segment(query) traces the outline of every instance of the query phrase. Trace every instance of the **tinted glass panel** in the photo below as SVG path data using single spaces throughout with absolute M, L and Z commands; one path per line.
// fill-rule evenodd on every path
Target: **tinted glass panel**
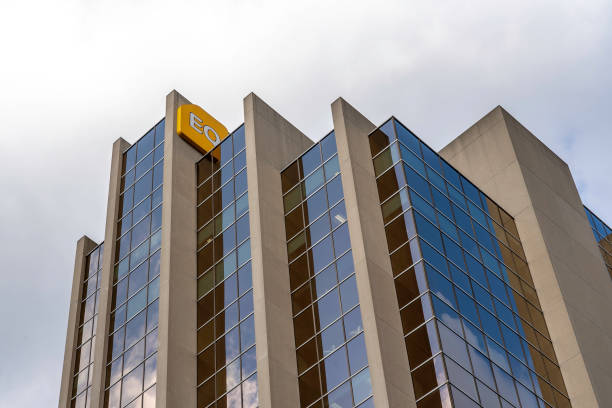
M 111 314 L 111 330 L 109 341 L 112 345 L 108 356 L 105 407 L 117 406 L 113 401 L 126 406 L 139 406 L 144 400 L 149 407 L 155 407 L 155 391 L 157 364 L 157 339 L 159 280 L 159 260 L 161 240 L 161 196 L 163 180 L 163 159 L 165 120 L 162 120 L 125 153 L 123 174 L 126 190 L 120 199 L 120 206 L 126 217 L 118 220 L 118 229 L 122 235 L 118 240 L 112 291 Z M 128 186 L 135 179 L 134 186 Z
M 250 234 L 248 209 L 246 155 L 243 125 L 199 161 L 198 168 L 208 169 L 208 162 L 212 164 L 212 172 L 199 170 L 198 205 L 198 246 L 197 263 L 198 277 L 196 289 L 197 301 L 197 401 L 198 407 L 205 407 L 211 404 L 218 406 L 257 406 L 256 351 L 254 329 L 252 283 L 250 256 Z M 209 182 L 213 187 L 207 188 Z
M 281 175 L 286 213 L 285 219 L 292 305 L 299 387 L 301 406 L 332 407 L 355 407 L 370 397 L 372 393 L 364 341 L 345 205 L 334 136 L 332 132 L 295 162 L 284 170 Z
M 390 256 L 410 364 L 413 368 L 413 382 L 415 394 L 423 397 L 416 406 L 440 406 L 440 393 L 426 394 L 440 385 L 439 379 L 446 376 L 450 383 L 455 406 L 499 406 L 499 401 L 508 401 L 513 405 L 534 406 L 539 395 L 552 407 L 565 406 L 566 393 L 540 306 L 514 220 L 404 126 L 393 119 L 370 134 L 370 144 Z M 601 223 L 587 209 L 587 215 L 600 245 L 612 231 Z M 434 355 L 441 350 L 444 354 L 444 364 L 437 370 Z M 389 131 L 389 122 L 395 122 L 395 132 Z M 539 384 L 532 383 L 530 378 L 539 378 Z M 429 290 L 432 296 L 422 295 Z

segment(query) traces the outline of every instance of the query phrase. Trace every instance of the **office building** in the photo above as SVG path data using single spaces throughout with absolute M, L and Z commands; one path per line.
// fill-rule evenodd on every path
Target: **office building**
M 307 408 L 436 407 L 562 408 L 612 406 L 612 230 L 582 203 L 568 166 L 500 106 L 492 111 L 437 153 L 393 116 L 378 127 L 341 98 L 331 104 L 333 129 L 315 143 L 252 93 L 244 99 L 244 123 L 231 132 L 202 109 L 173 90 L 166 98 L 166 116 L 132 145 L 120 138 L 113 145 L 105 233 L 99 244 L 87 237 L 78 240 L 59 404 L 60 408 L 303 407 Z

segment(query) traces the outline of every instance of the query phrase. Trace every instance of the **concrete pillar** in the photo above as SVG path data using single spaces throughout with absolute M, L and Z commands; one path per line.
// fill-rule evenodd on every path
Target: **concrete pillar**
M 100 285 L 97 327 L 96 332 L 96 346 L 94 352 L 93 381 L 91 391 L 91 408 L 102 408 L 104 401 L 105 379 L 107 358 L 111 303 L 112 299 L 113 274 L 115 258 L 117 231 L 117 221 L 119 213 L 121 181 L 121 175 L 123 163 L 123 154 L 131 145 L 120 137 L 113 143 L 111 165 L 105 232 L 105 240 L 104 251 L 102 255 L 102 268 L 100 278 Z
M 580 197 L 567 164 L 557 156 L 501 107 L 497 107 L 442 150 L 441 155 L 514 217 L 521 238 L 537 292 L 572 405 L 576 407 L 612 407 L 612 320 L 609 315 L 612 308 L 612 282 L 606 269 L 586 217 Z
M 338 154 L 347 213 L 348 225 L 355 267 L 355 272 L 363 322 L 366 347 L 371 376 L 375 407 L 412 407 L 416 406 L 398 306 L 379 199 L 368 136 L 377 127 L 341 98 L 332 103 L 332 111 Z
M 157 407 L 175 407 L 196 408 L 196 403 L 196 248 L 196 164 L 203 156 L 176 134 L 176 112 L 179 105 L 191 103 L 175 90 L 166 96 L 166 112 L 163 183 L 162 234 L 160 269 L 159 334 L 156 400 Z
M 259 402 L 260 408 L 299 407 L 299 398 L 295 346 L 291 309 L 289 274 L 288 269 L 280 171 L 314 143 L 255 95 L 251 93 L 244 100 L 245 131 L 248 184 L 253 284 L 254 310 Z
M 86 261 L 87 254 L 98 245 L 86 235 L 77 240 L 74 270 L 72 285 L 70 305 L 63 366 L 60 389 L 59 408 L 69 408 L 72 394 L 73 379 L 76 353 L 75 352 L 78 332 L 82 295 L 83 284 L 87 266 Z

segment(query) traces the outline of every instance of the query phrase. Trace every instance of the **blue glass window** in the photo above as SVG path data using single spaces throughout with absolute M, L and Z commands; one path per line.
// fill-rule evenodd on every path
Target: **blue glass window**
M 244 127 L 241 126 L 198 163 L 198 211 L 198 238 L 202 243 L 197 255 L 199 276 L 196 287 L 198 297 L 197 312 L 198 331 L 197 336 L 198 356 L 197 360 L 198 406 L 207 406 L 216 402 L 221 405 L 232 403 L 257 405 L 256 367 L 253 310 L 249 216 L 248 211 L 247 176 Z M 200 213 L 205 213 L 207 217 L 200 217 Z M 221 168 L 217 172 L 211 175 L 212 171 Z
M 321 158 L 320 147 L 317 145 L 304 154 L 301 158 L 299 162 L 301 163 L 302 173 L 305 177 L 308 175 L 321 164 Z
M 115 273 L 113 277 L 111 312 L 111 329 L 109 341 L 113 346 L 107 361 L 107 369 L 111 374 L 105 391 L 108 399 L 121 400 L 126 404 L 135 398 L 137 402 L 145 394 L 155 389 L 156 373 L 156 357 L 157 345 L 152 342 L 145 343 L 145 337 L 152 339 L 158 323 L 158 309 L 159 281 L 156 277 L 159 273 L 159 248 L 161 244 L 161 200 L 163 177 L 163 145 L 165 122 L 162 120 L 124 153 L 124 165 L 122 170 L 123 186 L 126 190 L 120 197 L 121 216 L 126 215 L 118 220 L 117 230 L 123 235 L 117 241 L 118 250 L 115 256 Z M 122 385 L 129 383 L 133 386 L 137 377 L 144 375 L 144 383 L 141 377 L 138 386 L 129 389 Z M 158 189 L 152 196 L 151 190 Z
M 398 138 L 401 142 L 418 155 L 420 155 L 420 143 L 417 137 L 399 122 L 395 121 L 397 132 Z
M 354 268 L 338 158 L 336 154 L 335 136 L 333 132 L 297 160 L 298 170 L 295 163 L 288 166 L 281 174 L 286 209 L 285 224 L 289 240 L 288 245 L 289 268 L 295 340 L 297 347 L 296 358 L 301 406 L 339 404 L 343 407 L 352 408 L 371 398 L 371 387 L 367 362 Z M 303 189 L 305 194 L 293 194 L 295 188 Z M 385 135 L 381 140 L 383 145 L 387 144 Z M 298 209 L 290 211 L 289 207 Z
M 325 161 L 334 155 L 337 151 L 336 146 L 335 133 L 331 132 L 329 135 L 322 139 L 320 143 L 321 147 L 323 161 Z

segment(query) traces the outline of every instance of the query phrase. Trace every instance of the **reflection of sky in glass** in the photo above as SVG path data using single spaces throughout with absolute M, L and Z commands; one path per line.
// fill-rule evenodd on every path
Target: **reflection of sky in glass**
M 334 132 L 325 137 L 282 171 L 281 176 L 285 217 L 285 225 L 292 296 L 292 304 L 301 407 L 323 405 L 327 407 L 348 408 L 358 405 L 371 395 L 371 389 L 358 296 L 341 179 Z
M 155 408 L 156 398 L 156 388 L 155 386 L 151 388 L 148 391 L 143 394 L 143 408 Z
M 235 328 L 226 335 L 224 341 L 225 345 L 226 361 L 230 361 L 237 356 L 240 352 L 240 347 L 239 332 L 238 328 Z
M 104 248 L 104 244 L 100 244 L 86 256 L 85 268 L 82 285 L 81 305 L 81 312 L 77 322 L 78 325 L 76 343 L 75 342 L 76 353 L 74 365 L 72 390 L 71 395 L 72 398 L 71 405 L 77 407 L 84 407 L 90 404 L 89 395 L 89 389 L 92 385 L 93 357 L 95 346 L 95 341 L 94 322 L 97 318 L 97 313 L 99 289 L 99 279 L 102 266 L 102 256 Z
M 598 243 L 603 259 L 611 276 L 612 276 L 612 229 L 596 215 L 586 207 L 584 207 L 595 238 Z
M 538 404 L 536 394 L 556 406 L 569 404 L 563 382 L 554 380 L 561 377 L 555 359 L 548 333 L 513 219 L 400 123 L 392 119 L 370 134 L 370 143 L 389 249 L 396 279 L 402 286 L 396 286 L 402 314 L 414 309 L 414 299 L 422 305 L 423 316 L 421 324 L 431 318 L 430 301 L 433 308 L 433 315 L 439 323 L 427 324 L 429 336 L 440 336 L 447 368 L 458 364 L 450 380 L 457 388 L 451 387 L 455 402 L 462 398 L 467 404 L 467 396 L 478 402 L 477 385 L 472 374 L 491 387 L 479 394 L 488 395 L 495 390 L 513 404 L 520 394 L 523 405 Z M 550 380 L 557 390 L 546 384 L 548 392 L 544 395 L 540 387 L 544 381 L 529 369 Z M 410 280 L 415 273 L 419 288 L 414 288 Z M 543 362 L 534 366 L 532 352 Z M 419 274 L 424 267 L 428 286 Z M 423 361 L 420 354 L 412 352 L 412 359 L 419 355 L 418 365 Z M 417 298 L 428 290 L 433 294 Z M 492 378 L 500 378 L 496 385 Z M 407 330 L 420 330 L 411 326 Z M 428 358 L 437 352 L 433 349 Z
M 241 391 L 240 387 L 238 387 L 228 393 L 226 397 L 226 401 L 227 405 L 228 408 L 238 408 L 242 407 L 242 404 Z
M 244 399 L 243 400 L 243 408 L 256 408 L 258 405 L 257 380 L 257 375 L 255 374 L 243 382 L 242 387 Z
M 121 400 L 123 405 L 130 401 L 139 394 L 142 390 L 143 382 L 142 378 L 143 374 L 143 365 L 141 365 L 127 375 L 123 380 L 122 395 Z
M 370 379 L 369 368 L 358 373 L 352 380 L 354 399 L 356 402 L 360 402 L 372 394 L 371 383 Z
M 120 212 L 117 222 L 118 233 L 117 244 L 119 249 L 115 257 L 115 269 L 113 278 L 110 337 L 113 352 L 109 354 L 108 369 L 110 376 L 109 402 L 106 407 L 118 407 L 120 398 L 122 406 L 140 408 L 142 399 L 147 403 L 146 408 L 154 407 L 155 391 L 147 391 L 146 398 L 139 395 L 156 382 L 156 328 L 158 323 L 159 267 L 159 249 L 161 245 L 161 211 L 165 120 L 162 120 L 134 144 L 124 153 L 119 204 Z M 146 365 L 145 385 L 143 389 L 143 377 Z
M 244 126 L 240 126 L 197 164 L 198 185 L 197 190 L 198 203 L 197 208 L 198 282 L 196 286 L 198 301 L 198 357 L 197 362 L 198 406 L 257 407 L 257 389 L 256 376 L 245 378 L 256 371 L 255 347 L 251 347 L 254 343 L 252 283 L 250 260 L 250 250 L 246 158 L 244 132 Z M 249 394 L 244 390 L 249 387 Z
M 226 385 L 227 389 L 231 389 L 240 382 L 241 371 L 240 368 L 240 358 L 230 363 L 226 368 Z

